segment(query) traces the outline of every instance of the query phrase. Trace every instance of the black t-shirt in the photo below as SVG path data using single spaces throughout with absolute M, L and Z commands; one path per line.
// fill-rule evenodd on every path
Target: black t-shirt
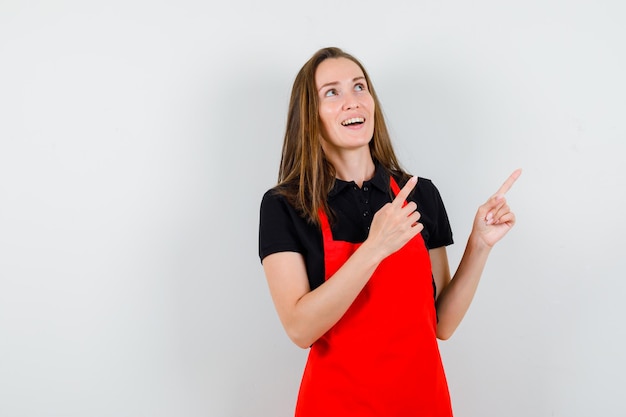
M 274 188 L 265 193 L 260 208 L 259 255 L 262 261 L 268 255 L 279 252 L 297 252 L 303 254 L 311 290 L 315 289 L 324 282 L 323 241 L 320 226 L 313 225 L 300 215 Z M 354 243 L 362 243 L 367 237 L 374 214 L 384 205 L 392 200 L 390 192 L 389 175 L 384 169 L 377 167 L 375 175 L 371 180 L 364 182 L 360 188 L 353 182 L 348 182 L 337 179 L 328 197 L 328 203 L 335 216 L 335 221 L 331 223 L 331 229 L 334 239 Z M 420 177 L 416 186 L 407 200 L 415 202 L 421 215 L 420 221 L 424 226 L 422 235 L 428 250 L 453 244 L 452 233 L 446 211 L 438 190 L 430 180 Z M 396 177 L 396 181 L 401 189 L 404 184 Z

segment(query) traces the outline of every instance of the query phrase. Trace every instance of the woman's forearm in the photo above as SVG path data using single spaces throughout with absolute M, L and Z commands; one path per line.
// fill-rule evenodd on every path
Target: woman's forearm
M 381 260 L 368 245 L 362 245 L 334 275 L 323 284 L 314 290 L 307 293 L 298 300 L 290 316 L 289 332 L 292 339 L 297 345 L 304 348 L 309 346 L 336 324 L 346 312 L 370 279 Z
M 450 282 L 442 291 L 437 300 L 437 312 L 438 316 L 437 337 L 444 340 L 449 338 L 453 334 L 465 315 L 470 305 L 475 294 L 491 248 L 478 240 L 472 234 L 469 239 L 462 258 L 453 278 Z

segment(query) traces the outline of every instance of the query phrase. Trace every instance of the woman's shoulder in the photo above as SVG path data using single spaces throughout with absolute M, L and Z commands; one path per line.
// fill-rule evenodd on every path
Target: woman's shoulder
M 431 179 L 419 176 L 418 177 L 418 181 L 416 187 L 417 191 L 428 192 L 432 192 L 437 190 L 437 187 L 436 187 Z
M 260 208 L 262 217 L 264 216 L 277 217 L 285 217 L 300 221 L 300 220 L 304 220 L 302 215 L 290 201 L 288 187 L 282 183 L 267 190 L 262 197 Z
M 412 194 L 421 193 L 427 193 L 432 192 L 438 190 L 431 179 L 417 175 L 418 181 Z M 394 179 L 400 188 L 404 187 L 406 183 L 413 175 L 407 173 L 399 172 L 392 172 L 391 174 Z
M 291 206 L 288 202 L 284 191 L 285 187 L 280 185 L 276 185 L 266 191 L 263 195 L 261 202 L 261 210 L 267 209 L 271 209 L 275 210 L 281 208 L 284 210 L 289 208 Z
M 408 196 L 407 200 L 416 202 L 420 208 L 420 211 L 438 211 L 442 209 L 443 203 L 440 192 L 433 182 L 430 178 L 424 177 L 418 175 L 418 181 L 415 187 Z M 412 176 L 412 175 L 404 173 L 391 173 L 400 188 L 402 188 Z
M 415 198 L 423 202 L 427 201 L 432 202 L 437 205 L 441 204 L 441 197 L 438 189 L 435 185 L 431 179 L 423 177 L 418 177 L 418 181 L 414 191 Z
M 263 194 L 262 201 L 263 202 L 267 200 L 276 200 L 280 198 L 281 198 L 281 192 L 280 192 L 282 187 L 280 185 L 276 185 L 269 189 Z
M 266 191 L 263 196 L 263 201 L 267 200 L 272 201 L 281 201 L 287 204 L 298 192 L 299 186 L 297 183 L 293 184 L 287 183 L 279 183 Z

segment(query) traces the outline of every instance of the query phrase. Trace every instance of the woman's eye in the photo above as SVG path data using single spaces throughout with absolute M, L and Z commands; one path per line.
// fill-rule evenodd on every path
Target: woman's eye
M 337 91 L 335 89 L 331 89 L 329 90 L 325 93 L 325 97 L 331 97 L 337 95 Z
M 366 90 L 365 85 L 360 83 L 355 85 L 355 90 L 358 91 L 362 91 Z

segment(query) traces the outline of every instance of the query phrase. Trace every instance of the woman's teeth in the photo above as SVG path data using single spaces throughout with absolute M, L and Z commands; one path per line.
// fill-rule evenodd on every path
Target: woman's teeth
M 364 123 L 364 119 L 359 117 L 355 118 L 348 119 L 346 120 L 341 123 L 343 126 L 346 126 L 354 124 L 359 124 Z

